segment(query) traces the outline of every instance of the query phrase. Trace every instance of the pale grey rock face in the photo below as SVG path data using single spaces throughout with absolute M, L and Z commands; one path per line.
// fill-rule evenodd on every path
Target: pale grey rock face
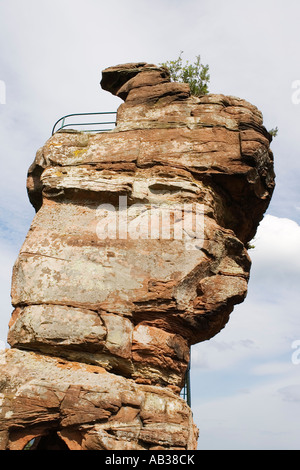
M 29 197 L 37 212 L 14 266 L 12 282 L 12 302 L 14 310 L 9 326 L 8 341 L 12 348 L 2 355 L 2 413 L 0 421 L 1 448 L 23 448 L 31 436 L 38 438 L 54 429 L 70 449 L 195 449 L 198 432 L 192 423 L 191 412 L 179 396 L 189 358 L 189 349 L 192 344 L 210 339 L 224 327 L 235 304 L 242 302 L 246 295 L 251 262 L 246 249 L 270 201 L 274 187 L 273 157 L 270 148 L 271 138 L 263 125 L 262 115 L 256 107 L 241 99 L 220 95 L 191 97 L 187 84 L 170 83 L 167 71 L 151 64 L 142 63 L 121 65 L 103 71 L 102 86 L 126 101 L 118 108 L 116 129 L 98 134 L 78 132 L 57 132 L 38 151 L 28 173 L 27 185 Z

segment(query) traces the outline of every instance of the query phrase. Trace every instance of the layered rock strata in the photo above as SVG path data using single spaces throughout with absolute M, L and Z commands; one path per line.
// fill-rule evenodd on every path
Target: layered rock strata
M 117 112 L 117 124 L 115 130 L 96 134 L 72 131 L 61 131 L 54 134 L 38 152 L 28 174 L 27 187 L 30 200 L 37 212 L 14 267 L 12 283 L 12 302 L 14 309 L 9 327 L 8 340 L 11 348 L 1 356 L 1 388 L 0 449 L 22 449 L 34 437 L 36 446 L 64 445 L 70 449 L 196 449 L 198 430 L 193 423 L 191 410 L 180 396 L 192 344 L 210 339 L 224 327 L 235 304 L 242 302 L 246 295 L 251 262 L 247 252 L 247 244 L 253 237 L 270 201 L 274 187 L 273 157 L 270 148 L 271 137 L 264 127 L 261 113 L 256 107 L 241 99 L 223 95 L 191 96 L 188 84 L 171 83 L 167 69 L 139 62 L 108 68 L 102 72 L 101 87 L 124 100 Z

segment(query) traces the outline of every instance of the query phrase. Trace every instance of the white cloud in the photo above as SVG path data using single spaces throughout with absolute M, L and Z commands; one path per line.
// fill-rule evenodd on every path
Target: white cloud
M 300 366 L 293 361 L 294 347 L 300 339 L 300 314 L 299 310 L 300 298 L 299 286 L 300 268 L 300 227 L 294 221 L 267 215 L 259 227 L 255 241 L 255 248 L 251 253 L 253 263 L 249 293 L 244 303 L 236 307 L 226 328 L 210 341 L 194 346 L 192 352 L 192 405 L 196 421 L 201 430 L 199 448 L 252 449 L 299 449 L 298 424 L 300 393 Z
M 285 374 L 292 374 L 296 371 L 295 366 L 292 361 L 292 350 L 290 350 L 286 357 L 284 361 L 276 361 L 272 362 L 272 360 L 268 359 L 267 362 L 261 362 L 256 365 L 251 369 L 251 373 L 256 376 L 266 377 L 269 376 L 282 376 Z
M 247 394 L 242 391 L 228 396 L 197 403 L 192 407 L 200 430 L 198 449 L 216 450 L 299 450 L 299 401 L 300 383 L 298 379 L 296 384 L 286 386 L 284 381 L 276 380 L 260 385 L 253 385 Z
M 296 402 L 300 403 L 300 382 L 299 384 L 287 386 L 279 389 L 278 392 L 282 397 L 283 400 L 286 401 L 292 402 Z
M 269 215 L 266 215 L 261 224 L 254 240 L 255 250 L 250 253 L 256 274 L 261 277 L 268 272 L 272 278 L 280 276 L 283 282 L 287 281 L 287 274 L 294 274 L 299 281 L 300 273 L 300 227 L 295 221 L 285 218 L 280 218 Z
M 248 295 L 243 304 L 236 306 L 225 329 L 210 341 L 193 347 L 193 365 L 219 370 L 225 367 L 229 367 L 247 360 L 291 354 L 291 345 L 294 340 L 300 339 L 300 292 L 298 288 L 300 277 L 300 226 L 292 220 L 267 215 L 261 223 L 254 241 L 255 249 L 250 251 L 252 262 L 251 275 Z

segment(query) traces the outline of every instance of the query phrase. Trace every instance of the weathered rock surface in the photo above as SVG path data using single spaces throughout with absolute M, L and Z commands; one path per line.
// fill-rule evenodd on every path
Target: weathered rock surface
M 0 417 L 2 425 L 0 432 L 0 448 L 12 450 L 22 450 L 29 440 L 49 434 L 52 430 L 56 430 L 61 440 L 72 450 L 145 450 L 159 448 L 187 449 L 195 447 L 197 431 L 192 421 L 191 411 L 185 401 L 166 388 L 139 384 L 118 375 L 111 374 L 103 368 L 72 361 L 65 361 L 59 358 L 13 348 L 5 353 L 0 354 L 1 373 L 1 389 L 6 391 L 2 395 Z
M 251 262 L 246 249 L 270 201 L 274 187 L 273 157 L 270 148 L 271 137 L 264 127 L 261 113 L 256 107 L 241 99 L 222 95 L 190 96 L 188 84 L 171 83 L 167 71 L 154 65 L 140 63 L 116 66 L 103 71 L 101 86 L 125 100 L 117 112 L 117 126 L 113 131 L 95 134 L 71 131 L 55 133 L 38 152 L 28 174 L 27 186 L 29 197 L 37 212 L 14 267 L 12 285 L 12 303 L 15 308 L 10 322 L 8 341 L 12 349 L 2 354 L 0 397 L 3 406 L 0 424 L 1 448 L 20 449 L 31 439 L 55 431 L 70 449 L 195 449 L 198 433 L 192 422 L 191 411 L 179 396 L 189 358 L 189 349 L 192 344 L 209 339 L 224 327 L 235 304 L 242 302 L 246 295 Z

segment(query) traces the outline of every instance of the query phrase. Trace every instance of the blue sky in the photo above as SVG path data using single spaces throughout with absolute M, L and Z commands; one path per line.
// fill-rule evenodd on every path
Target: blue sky
M 26 194 L 26 173 L 37 151 L 50 136 L 53 123 L 63 115 L 76 112 L 115 111 L 122 101 L 100 89 L 101 70 L 109 66 L 127 62 L 145 61 L 157 64 L 177 57 L 182 49 L 184 59 L 191 61 L 199 54 L 210 67 L 210 91 L 241 97 L 256 105 L 263 113 L 267 129 L 278 126 L 280 132 L 271 145 L 275 158 L 276 188 L 272 202 L 253 242 L 256 248 L 249 252 L 253 262 L 248 295 L 244 303 L 236 307 L 226 328 L 212 340 L 192 347 L 192 406 L 195 421 L 200 429 L 199 449 L 299 449 L 300 383 L 300 365 L 292 362 L 292 344 L 300 338 L 300 288 L 300 186 L 300 103 L 293 99 L 293 83 L 300 79 L 299 52 L 300 34 L 299 27 L 300 5 L 298 0 L 229 1 L 213 0 L 134 0 L 107 2 L 99 0 L 0 0 L 0 81 L 4 81 L 6 90 L 5 104 L 0 100 L 1 191 L 0 204 L 0 294 L 1 300 L 0 341 L 5 344 L 8 322 L 11 314 L 10 295 L 11 270 L 34 215 Z

